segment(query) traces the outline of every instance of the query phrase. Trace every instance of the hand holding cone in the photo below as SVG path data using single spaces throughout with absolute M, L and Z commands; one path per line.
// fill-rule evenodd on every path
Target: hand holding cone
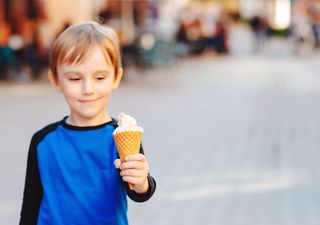
M 116 145 L 120 158 L 121 162 L 124 162 L 124 158 L 128 155 L 133 154 L 139 154 L 143 130 L 141 127 L 137 127 L 135 119 L 123 113 L 122 112 L 119 116 L 119 121 L 118 123 L 119 127 L 115 130 L 113 134 Z M 129 183 L 129 187 L 132 191 L 134 185 Z

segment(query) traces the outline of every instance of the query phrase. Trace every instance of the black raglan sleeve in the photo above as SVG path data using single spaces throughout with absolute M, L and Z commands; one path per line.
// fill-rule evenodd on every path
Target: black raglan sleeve
M 39 136 L 35 134 L 32 138 L 28 153 L 27 166 L 25 182 L 21 214 L 20 215 L 20 220 L 19 225 L 36 225 L 38 217 L 39 210 L 42 199 L 43 193 L 43 188 L 41 183 L 37 157 L 37 143 L 39 143 L 38 137 Z
M 128 197 L 132 200 L 136 202 L 144 202 L 151 198 L 154 193 L 156 189 L 156 182 L 154 178 L 153 178 L 149 173 L 147 178 L 148 180 L 149 187 L 146 193 L 141 194 L 136 192 L 132 190 L 130 190 L 128 183 L 123 181 L 123 182 L 125 186 Z M 117 120 L 113 119 L 112 118 L 113 122 L 112 126 L 116 129 L 117 127 Z M 144 152 L 142 144 L 140 146 L 140 153 L 143 154 L 144 154 Z
M 156 183 L 154 178 L 149 174 L 148 175 L 147 180 L 148 178 L 149 187 L 147 192 L 142 194 L 136 192 L 132 190 L 131 191 L 127 182 L 124 182 L 125 184 L 126 189 L 128 197 L 131 199 L 136 202 L 144 202 L 151 198 L 154 193 L 156 189 Z M 143 146 L 141 144 L 140 149 L 140 153 L 143 154 L 144 154 Z

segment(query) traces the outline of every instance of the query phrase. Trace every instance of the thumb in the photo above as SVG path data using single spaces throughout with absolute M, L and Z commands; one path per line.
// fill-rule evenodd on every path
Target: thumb
M 114 162 L 115 167 L 118 169 L 120 168 L 121 163 L 120 159 L 116 159 Z

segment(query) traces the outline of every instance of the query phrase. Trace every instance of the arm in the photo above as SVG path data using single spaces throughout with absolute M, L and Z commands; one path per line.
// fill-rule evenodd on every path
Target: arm
M 131 200 L 138 202 L 143 202 L 148 200 L 154 194 L 156 187 L 156 183 L 153 177 L 149 173 L 149 168 L 147 160 L 144 154 L 143 148 L 141 144 L 140 150 L 140 154 L 130 155 L 126 157 L 126 161 L 122 163 L 118 158 L 115 162 L 116 168 L 121 169 L 120 175 L 121 175 L 128 195 Z M 134 185 L 133 190 L 130 190 L 128 182 Z
M 30 147 L 29 148 L 27 164 L 27 168 L 23 198 L 22 208 L 20 216 L 20 220 L 19 225 L 36 225 L 38 217 L 39 210 L 42 198 L 43 192 L 38 165 L 37 154 L 37 139 L 35 134 L 31 141 Z
M 156 183 L 154 179 L 151 175 L 148 174 L 147 178 L 148 186 L 147 192 L 143 193 L 138 193 L 133 190 L 130 190 L 127 182 L 125 182 L 127 193 L 130 199 L 131 199 L 136 202 L 144 202 L 151 198 L 154 193 L 156 189 Z

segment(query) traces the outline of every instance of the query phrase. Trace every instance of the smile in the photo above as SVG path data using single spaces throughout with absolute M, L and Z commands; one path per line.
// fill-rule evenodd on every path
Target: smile
M 93 102 L 98 100 L 100 99 L 90 99 L 86 100 L 78 100 L 83 103 L 88 103 Z

